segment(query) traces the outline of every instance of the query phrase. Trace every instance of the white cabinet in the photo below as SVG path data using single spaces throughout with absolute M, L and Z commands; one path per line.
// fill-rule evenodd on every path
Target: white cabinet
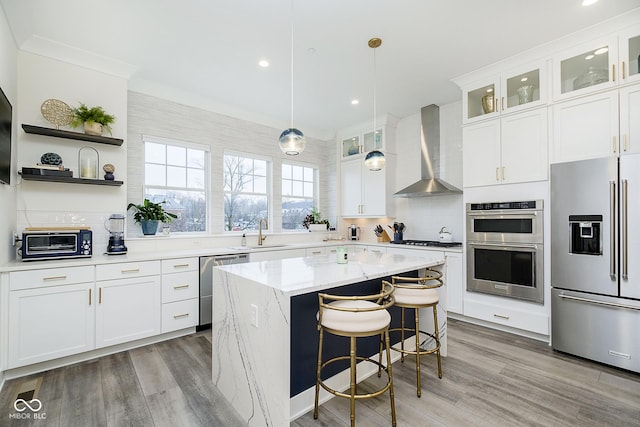
M 94 268 L 91 266 L 60 269 L 36 270 L 20 272 L 13 272 L 9 274 L 8 351 L 7 368 L 13 368 L 91 350 L 94 346 Z
M 464 166 L 463 175 L 464 186 L 468 187 L 547 180 L 548 151 L 547 136 L 547 108 L 539 108 L 463 127 L 463 162 Z
M 549 335 L 549 318 L 548 314 L 532 310 L 525 310 L 506 304 L 496 304 L 467 298 L 464 303 L 464 315 L 470 317 L 519 329 L 532 332 L 543 335 Z
M 164 333 L 197 326 L 199 317 L 199 260 L 196 256 L 191 258 L 169 259 L 162 261 L 162 272 L 161 285 L 162 289 L 161 332 Z
M 102 265 L 96 266 L 96 289 L 97 293 L 96 320 L 96 347 L 99 348 L 160 334 L 161 328 L 161 304 L 160 261 L 123 263 Z
M 445 267 L 445 282 L 447 293 L 447 311 L 456 313 L 463 314 L 463 304 L 465 283 L 463 269 L 462 253 L 445 252 L 445 258 L 446 262 Z
M 636 119 L 640 116 L 640 84 L 635 84 L 616 90 L 608 91 L 560 103 L 553 106 L 554 116 L 554 130 L 552 163 L 556 163 L 615 155 L 640 153 L 640 121 Z
M 362 158 L 351 159 L 343 161 L 341 165 L 342 199 L 342 216 L 347 218 L 360 217 L 379 217 L 390 216 L 391 207 L 392 189 L 388 182 L 393 173 L 393 162 L 392 155 L 387 155 L 385 167 L 378 171 L 371 171 L 366 167 Z
M 457 82 L 462 87 L 463 97 L 463 123 L 466 124 L 497 117 L 501 115 L 541 106 L 546 103 L 546 60 L 542 59 L 537 61 L 511 68 L 498 74 L 489 75 L 470 83 L 465 80 L 461 80 Z

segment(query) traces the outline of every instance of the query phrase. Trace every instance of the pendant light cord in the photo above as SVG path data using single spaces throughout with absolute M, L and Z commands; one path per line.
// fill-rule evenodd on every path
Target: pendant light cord
M 377 107 L 376 84 L 377 79 L 376 74 L 376 48 L 374 48 L 373 51 L 373 96 L 373 149 L 375 149 L 376 139 L 376 116 Z
M 293 128 L 294 118 L 294 0 L 291 0 L 291 66 L 290 64 L 291 70 L 291 123 L 290 128 Z

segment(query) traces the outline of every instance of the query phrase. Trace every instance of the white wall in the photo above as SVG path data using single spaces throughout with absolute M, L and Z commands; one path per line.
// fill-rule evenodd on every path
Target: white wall
M 127 128 L 127 80 L 122 78 L 41 56 L 21 51 L 18 56 L 18 82 L 19 104 L 17 120 L 18 126 L 23 123 L 45 127 L 54 127 L 41 115 L 40 108 L 44 100 L 52 98 L 61 100 L 75 108 L 81 101 L 91 107 L 100 105 L 109 113 L 116 116 L 116 121 L 112 127 L 113 137 L 125 138 Z M 89 225 L 94 232 L 94 254 L 106 250 L 107 238 L 103 223 L 112 212 L 126 212 L 126 185 L 119 187 L 26 181 L 18 179 L 17 204 L 17 226 L 20 232 L 24 227 L 62 225 Z M 108 163 L 114 164 L 116 180 L 125 180 L 127 167 L 127 141 L 121 146 L 115 146 L 28 134 L 19 129 L 17 141 L 19 146 L 17 161 L 19 167 L 33 165 L 39 162 L 41 155 L 47 152 L 55 152 L 63 158 L 64 165 L 74 171 L 74 177 L 78 177 L 78 152 L 82 147 L 91 146 L 99 152 L 99 168 Z M 74 130 L 66 126 L 65 130 Z M 81 128 L 74 131 L 82 132 Z
M 12 138 L 13 142 L 12 153 L 12 174 L 11 185 L 0 185 L 0 228 L 0 264 L 15 258 L 15 250 L 11 243 L 13 232 L 16 228 L 16 184 L 15 165 L 17 141 L 16 137 L 18 125 L 17 116 L 18 97 L 17 78 L 17 50 L 2 8 L 0 8 L 0 86 L 13 106 L 13 131 Z

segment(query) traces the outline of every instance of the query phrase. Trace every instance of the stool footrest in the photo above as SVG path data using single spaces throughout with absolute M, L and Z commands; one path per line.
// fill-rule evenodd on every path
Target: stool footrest
M 435 353 L 441 349 L 441 345 L 440 341 L 436 339 L 435 334 L 423 331 L 419 331 L 420 333 L 429 337 L 433 339 L 436 344 L 435 348 L 429 349 L 420 348 L 420 355 L 424 355 L 431 354 Z M 397 347 L 401 344 L 397 344 L 391 347 L 391 349 L 400 353 L 405 354 L 417 355 L 417 350 L 408 350 Z M 389 329 L 389 333 L 396 332 L 401 332 L 403 328 L 392 328 L 394 329 Z M 415 329 L 404 328 L 404 332 L 415 333 Z
M 369 357 L 356 356 L 356 360 L 369 362 L 374 364 L 387 373 L 387 381 L 383 387 L 370 393 L 362 394 L 356 393 L 353 397 L 356 399 L 365 399 L 379 396 L 386 392 L 391 387 L 391 379 L 390 379 L 387 367 L 375 360 Z M 352 398 L 350 394 L 335 390 L 326 385 L 323 380 L 318 380 L 320 386 L 328 392 L 336 396 L 348 398 Z M 342 360 L 349 360 L 350 356 L 340 356 L 328 360 L 322 363 L 321 369 L 324 369 L 328 364 Z

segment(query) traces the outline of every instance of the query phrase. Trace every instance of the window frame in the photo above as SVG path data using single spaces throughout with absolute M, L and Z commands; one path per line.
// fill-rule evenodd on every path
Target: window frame
M 283 159 L 281 163 L 280 186 L 280 213 L 282 219 L 282 212 L 284 194 L 282 192 L 282 187 L 284 179 L 285 179 L 282 174 L 282 167 L 286 165 L 296 166 L 306 168 L 311 168 L 313 171 L 313 201 L 312 206 L 319 210 L 320 210 L 319 180 L 320 178 L 320 169 L 318 165 L 313 163 L 304 162 L 296 160 Z M 291 233 L 298 233 L 308 231 L 305 229 L 283 229 L 282 226 L 282 220 L 280 225 L 282 232 Z M 289 196 L 293 198 L 297 196 Z M 301 198 L 305 198 L 303 195 Z
M 222 184 L 221 188 L 222 194 L 222 218 L 221 231 L 223 234 L 236 235 L 241 233 L 254 232 L 254 230 L 225 230 L 225 214 L 224 209 L 226 192 L 224 184 L 225 164 L 225 156 L 231 156 L 240 157 L 255 160 L 265 161 L 266 165 L 266 181 L 265 186 L 266 192 L 265 194 L 267 199 L 266 203 L 268 212 L 267 219 L 268 224 L 267 228 L 270 232 L 274 232 L 273 219 L 274 191 L 274 181 L 273 177 L 274 161 L 272 157 L 258 154 L 230 149 L 224 149 L 222 154 L 221 175 Z M 241 194 L 258 195 L 262 193 L 238 193 Z
M 171 231 L 175 234 L 187 236 L 207 234 L 210 234 L 212 217 L 211 206 L 212 201 L 211 186 L 212 169 L 211 166 L 211 145 L 201 144 L 169 138 L 159 137 L 151 135 L 142 134 L 142 165 L 143 169 L 142 174 L 142 194 L 144 198 L 148 189 L 161 189 L 167 191 L 203 191 L 205 199 L 205 207 L 206 211 L 205 216 L 205 229 L 202 231 Z M 187 186 L 183 187 L 148 185 L 146 179 L 146 166 L 148 163 L 146 157 L 146 143 L 151 143 L 203 151 L 204 153 L 204 188 L 191 188 Z M 164 166 L 170 166 L 165 158 Z M 149 162 L 149 164 L 159 164 L 153 163 Z M 186 165 L 183 168 L 188 169 Z

